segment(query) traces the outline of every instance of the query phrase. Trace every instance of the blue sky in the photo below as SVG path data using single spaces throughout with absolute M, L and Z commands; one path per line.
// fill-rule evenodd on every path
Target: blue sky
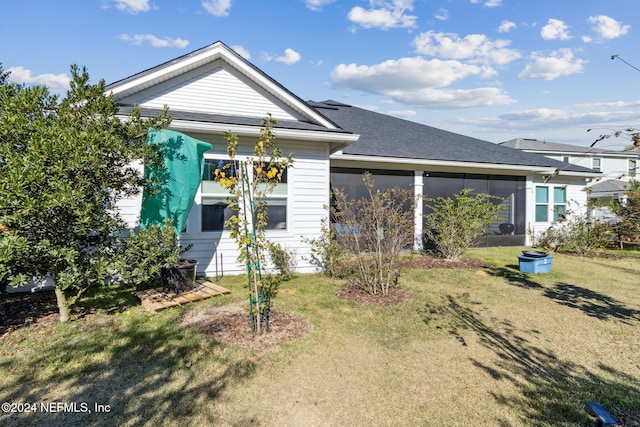
M 108 84 L 220 40 L 303 99 L 318 101 L 332 99 L 497 143 L 519 137 L 588 146 L 599 134 L 640 124 L 640 72 L 632 67 L 640 67 L 640 8 L 637 0 L 190 0 L 6 0 L 0 16 L 0 60 L 15 82 L 48 85 L 53 91 L 63 92 L 68 82 L 70 64 L 86 65 L 94 82 L 102 77 Z M 600 147 L 616 149 L 626 145 L 623 141 L 606 140 Z

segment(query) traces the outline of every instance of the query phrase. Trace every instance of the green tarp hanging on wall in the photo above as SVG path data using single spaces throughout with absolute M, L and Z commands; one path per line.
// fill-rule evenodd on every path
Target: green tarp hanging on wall
M 145 167 L 145 176 L 150 184 L 144 187 L 140 227 L 145 228 L 155 225 L 164 226 L 168 218 L 172 220 L 178 234 L 183 230 L 202 176 L 204 164 L 203 153 L 212 148 L 211 144 L 192 138 L 179 132 L 168 130 L 155 130 L 151 129 L 148 134 L 147 144 L 153 147 L 162 160 L 157 166 Z

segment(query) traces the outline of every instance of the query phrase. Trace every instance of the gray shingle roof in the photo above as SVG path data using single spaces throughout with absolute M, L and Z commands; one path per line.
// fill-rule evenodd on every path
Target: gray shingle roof
M 516 138 L 501 143 L 499 144 L 508 147 L 522 150 L 543 151 L 565 153 L 572 153 L 570 152 L 579 153 L 613 153 L 620 154 L 620 151 L 616 151 L 606 150 L 595 147 L 580 146 L 562 143 L 558 143 L 526 138 Z
M 592 194 L 597 193 L 606 193 L 615 192 L 624 193 L 625 189 L 630 183 L 624 181 L 614 180 L 609 179 L 599 182 L 595 184 L 590 187 Z
M 478 139 L 454 133 L 417 123 L 329 100 L 321 102 L 307 101 L 311 106 L 342 128 L 360 135 L 360 139 L 341 151 L 346 154 L 413 159 L 512 165 L 555 168 L 565 171 L 594 173 L 592 169 L 569 164 L 539 155 Z
M 182 111 L 170 109 L 168 114 L 172 119 L 208 123 L 261 127 L 263 118 L 240 116 L 235 116 Z M 336 132 L 335 133 L 349 134 L 350 132 L 339 128 L 333 129 L 309 122 L 292 120 L 278 120 L 273 129 L 289 129 L 309 131 Z M 160 109 L 150 108 L 141 108 L 141 114 L 146 117 L 152 117 L 162 112 Z M 133 107 L 129 105 L 121 105 L 119 110 L 121 114 L 127 114 L 131 111 Z

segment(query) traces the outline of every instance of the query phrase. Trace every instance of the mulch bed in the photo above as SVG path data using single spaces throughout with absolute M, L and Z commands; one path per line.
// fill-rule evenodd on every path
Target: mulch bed
M 356 284 L 347 284 L 338 289 L 335 293 L 335 296 L 340 299 L 348 301 L 354 301 L 358 303 L 380 307 L 386 307 L 396 305 L 408 298 L 411 294 L 410 290 L 395 286 L 391 286 L 389 289 L 388 294 L 384 295 L 380 293 L 372 294 L 368 292 L 360 286 Z
M 268 350 L 273 349 L 285 342 L 294 341 L 307 333 L 312 329 L 312 325 L 304 319 L 276 310 L 271 310 L 269 322 L 269 332 L 255 335 L 251 332 L 248 313 L 244 312 L 222 312 L 211 316 L 206 320 L 192 325 L 197 330 L 212 337 L 216 341 L 231 345 L 257 350 Z

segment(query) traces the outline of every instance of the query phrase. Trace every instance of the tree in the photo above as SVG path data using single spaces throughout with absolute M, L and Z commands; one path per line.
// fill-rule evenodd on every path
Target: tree
M 162 128 L 168 126 L 167 110 L 157 117 L 147 120 L 141 118 L 139 109 L 134 109 L 124 121 L 118 117 L 118 107 L 113 98 L 105 93 L 105 83 L 90 84 L 87 70 L 74 65 L 71 69 L 72 78 L 69 91 L 61 100 L 44 86 L 29 87 L 10 83 L 0 68 L 0 118 L 0 279 L 8 277 L 12 286 L 25 283 L 34 277 L 53 276 L 61 323 L 69 320 L 71 306 L 87 288 L 107 283 L 112 259 L 119 244 L 119 233 L 125 225 L 117 213 L 116 203 L 123 197 L 139 193 L 144 177 L 132 166 L 133 161 L 144 158 L 148 148 L 145 143 L 148 127 Z
M 597 143 L 603 140 L 613 137 L 617 138 L 622 137 L 630 140 L 631 144 L 627 145 L 622 151 L 635 151 L 640 152 L 640 130 L 633 128 L 628 128 L 623 130 L 618 130 L 614 132 L 607 134 L 603 134 L 598 137 L 589 147 L 594 147 Z M 588 129 L 587 132 L 589 132 L 593 129 Z
M 335 190 L 335 206 L 332 213 L 339 231 L 335 234 L 340 245 L 356 262 L 356 283 L 369 293 L 387 295 L 391 282 L 395 282 L 397 271 L 397 261 L 401 252 L 414 242 L 414 209 L 413 190 L 396 187 L 385 191 L 374 191 L 375 183 L 370 173 L 365 172 L 363 176 L 364 185 L 367 191 L 366 196 L 356 201 L 339 189 Z
M 617 216 L 619 221 L 615 226 L 622 239 L 630 241 L 637 241 L 640 237 L 640 181 L 636 180 L 631 180 L 625 190 L 626 199 L 624 203 L 613 203 L 611 207 L 613 211 Z
M 268 243 L 265 233 L 268 217 L 268 213 L 266 196 L 271 193 L 282 180 L 287 169 L 293 166 L 292 154 L 283 157 L 280 149 L 275 143 L 276 136 L 272 129 L 276 122 L 270 115 L 263 120 L 260 135 L 253 148 L 253 155 L 242 161 L 236 159 L 239 140 L 236 134 L 230 133 L 224 134 L 228 144 L 228 153 L 231 160 L 214 170 L 214 179 L 230 192 L 229 206 L 237 212 L 224 224 L 230 228 L 230 234 L 237 242 L 239 253 L 238 262 L 245 264 L 247 268 L 250 308 L 250 325 L 252 332 L 259 334 L 263 331 L 268 332 L 268 316 L 272 301 L 277 292 L 278 282 L 271 277 L 263 276 L 262 268 L 268 249 Z
M 500 205 L 492 202 L 492 200 L 501 201 L 502 199 L 486 194 L 472 195 L 472 189 L 466 188 L 459 193 L 450 198 L 439 197 L 435 199 L 425 198 L 426 205 L 434 211 L 425 216 L 426 220 L 425 234 L 435 245 L 437 250 L 448 260 L 456 260 L 470 247 L 476 239 L 488 232 L 489 225 L 500 218 L 497 214 L 504 208 Z

